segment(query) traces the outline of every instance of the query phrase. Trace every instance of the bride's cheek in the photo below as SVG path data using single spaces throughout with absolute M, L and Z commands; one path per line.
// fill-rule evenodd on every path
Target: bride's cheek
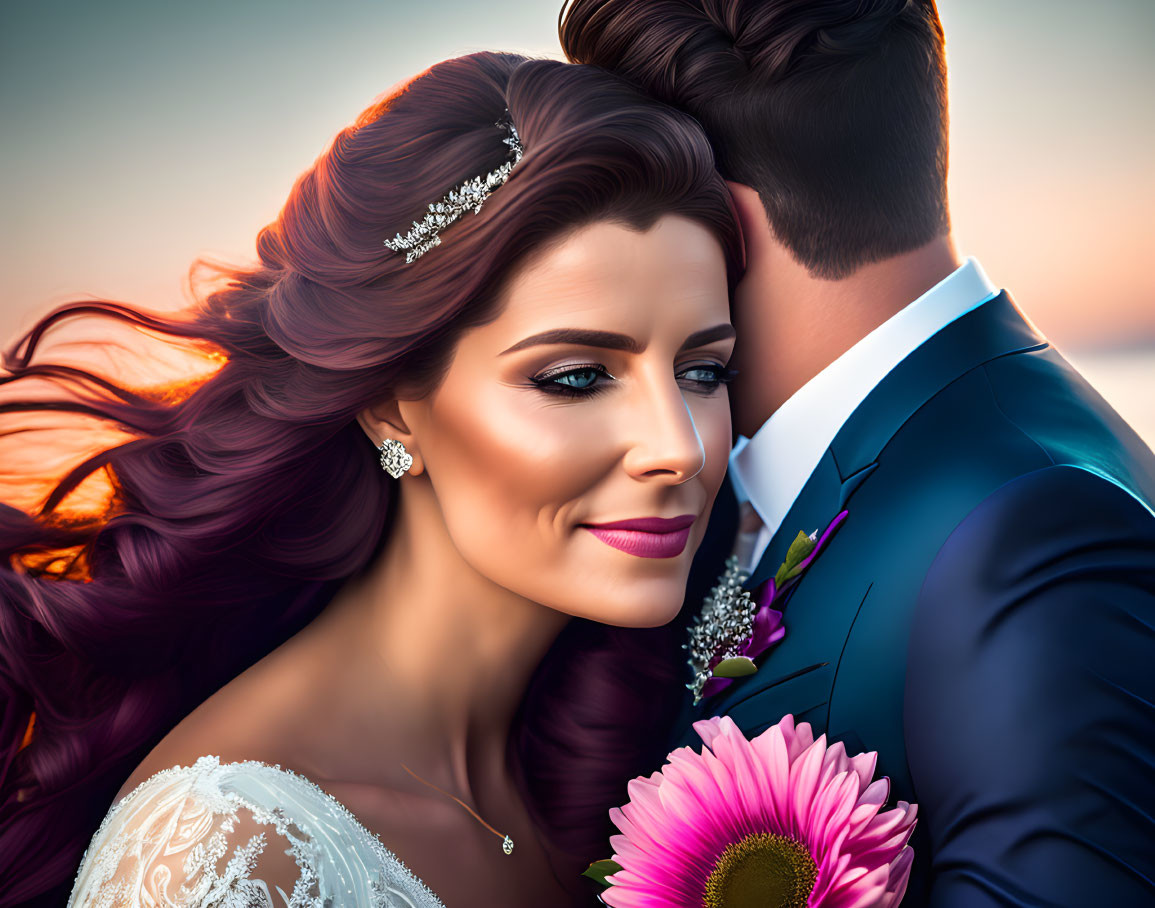
M 583 496 L 612 466 L 604 455 L 605 439 L 595 432 L 599 421 L 570 407 L 540 406 L 537 402 L 496 398 L 440 413 L 438 443 L 443 449 L 436 455 L 442 476 L 432 478 L 444 508 L 449 528 L 458 545 L 504 574 L 516 564 L 523 575 L 530 564 L 541 570 L 561 565 L 578 520 Z

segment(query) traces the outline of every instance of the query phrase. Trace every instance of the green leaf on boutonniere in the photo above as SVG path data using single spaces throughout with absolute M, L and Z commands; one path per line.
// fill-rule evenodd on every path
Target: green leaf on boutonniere
M 609 858 L 593 862 L 582 875 L 592 879 L 604 886 L 608 886 L 613 885 L 606 881 L 605 877 L 621 870 L 621 866 Z
M 721 660 L 712 670 L 712 676 L 723 678 L 736 678 L 748 676 L 757 672 L 757 667 L 751 659 L 742 656 Z
M 778 570 L 775 576 L 775 585 L 779 590 L 785 582 L 800 573 L 799 567 L 815 548 L 817 540 L 800 530 L 797 536 L 788 549 L 785 560 Z

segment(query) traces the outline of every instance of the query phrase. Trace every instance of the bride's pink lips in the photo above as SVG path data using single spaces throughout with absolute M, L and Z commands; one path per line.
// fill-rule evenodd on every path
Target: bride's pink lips
M 598 524 L 580 524 L 607 545 L 637 556 L 652 558 L 670 558 L 681 554 L 687 543 L 692 525 L 696 519 L 696 515 L 689 514 L 671 518 L 637 518 Z

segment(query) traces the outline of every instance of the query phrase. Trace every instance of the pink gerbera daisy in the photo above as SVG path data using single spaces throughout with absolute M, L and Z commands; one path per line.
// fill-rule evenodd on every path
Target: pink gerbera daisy
M 900 800 L 894 809 L 879 812 L 890 792 L 887 777 L 871 782 L 878 757 L 874 751 L 849 758 L 841 741 L 826 747 L 825 734 L 814 740 L 809 723 L 795 724 L 790 715 L 750 741 L 729 717 L 716 717 L 693 723 L 706 745 L 700 754 L 688 746 L 672 751 L 663 770 L 628 783 L 630 802 L 609 812 L 620 833 L 610 840 L 619 869 L 604 879 L 611 885 L 601 896 L 613 908 L 723 908 L 803 908 L 893 908 L 905 893 L 914 852 L 907 843 L 915 824 L 917 806 Z

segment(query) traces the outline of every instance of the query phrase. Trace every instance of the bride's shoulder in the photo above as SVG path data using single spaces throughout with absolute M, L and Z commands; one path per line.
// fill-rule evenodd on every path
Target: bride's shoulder
M 218 757 L 205 755 L 188 765 L 173 766 L 150 775 L 113 804 L 90 842 L 79 867 L 69 904 L 80 906 L 107 904 L 215 905 L 211 897 L 228 891 L 248 896 L 252 904 L 275 906 L 274 893 L 286 904 L 305 904 L 293 898 L 310 885 L 310 860 L 281 816 L 244 797 L 237 789 L 240 774 L 258 778 L 260 765 L 222 764 Z
M 440 905 L 440 901 L 341 804 L 304 776 L 275 764 L 251 760 L 226 762 L 207 754 L 186 765 L 173 766 L 154 773 L 113 804 L 85 851 L 68 905 L 134 905 L 213 906 L 229 904 L 276 907 L 363 905 L 415 908 Z

